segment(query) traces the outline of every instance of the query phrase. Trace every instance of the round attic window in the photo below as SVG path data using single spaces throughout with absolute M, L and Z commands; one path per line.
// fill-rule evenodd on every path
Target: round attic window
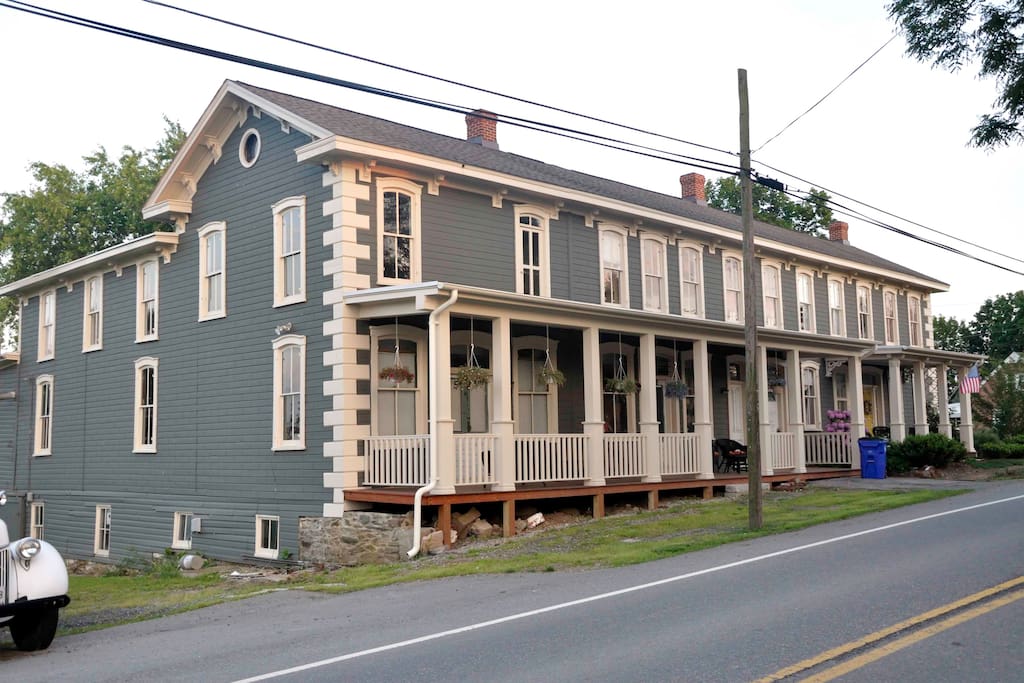
M 255 164 L 259 156 L 261 149 L 261 140 L 258 132 L 254 127 L 245 132 L 242 136 L 239 147 L 239 156 L 242 166 L 248 168 Z

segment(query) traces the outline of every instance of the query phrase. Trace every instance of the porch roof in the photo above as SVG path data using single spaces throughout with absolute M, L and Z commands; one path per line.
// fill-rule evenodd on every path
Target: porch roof
M 935 349 L 917 348 L 899 345 L 878 346 L 863 360 L 887 360 L 895 358 L 901 360 L 915 362 L 919 361 L 931 365 L 943 364 L 960 367 L 967 367 L 984 361 L 988 356 L 984 355 Z

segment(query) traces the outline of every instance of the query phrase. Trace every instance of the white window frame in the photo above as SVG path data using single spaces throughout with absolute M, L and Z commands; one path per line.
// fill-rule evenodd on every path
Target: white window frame
M 280 517 L 268 515 L 256 515 L 255 520 L 255 531 L 254 554 L 258 558 L 276 559 L 279 557 L 280 545 Z M 273 531 L 272 538 L 273 547 L 263 544 L 263 526 L 265 522 L 269 527 Z
M 306 272 L 306 196 L 294 196 L 283 199 L 272 206 L 274 231 L 274 308 L 307 301 Z M 297 210 L 299 234 L 297 249 L 294 248 L 285 253 L 285 241 L 284 237 L 285 217 L 293 210 Z M 299 290 L 291 294 L 287 294 L 287 268 L 288 258 L 297 258 L 298 264 Z
M 193 517 L 193 512 L 175 511 L 173 517 L 173 521 L 172 542 L 171 547 L 175 549 L 187 550 L 192 548 L 192 528 L 191 524 Z
M 849 397 L 848 393 L 849 389 L 848 374 L 844 371 L 835 370 L 832 375 L 833 403 L 835 410 L 845 411 L 849 412 Z M 840 382 L 843 386 L 846 391 L 840 391 Z
M 135 370 L 135 389 L 133 409 L 134 416 L 133 423 L 133 453 L 157 453 L 158 417 L 159 393 L 158 387 L 159 383 L 159 359 L 151 357 L 145 357 L 136 360 L 134 364 Z M 151 398 L 152 404 L 143 404 L 144 394 L 144 381 L 145 371 L 151 369 L 153 373 L 153 394 Z M 145 443 L 146 419 L 146 409 L 150 409 L 152 438 L 150 443 Z
M 410 390 L 415 391 L 416 434 L 424 434 L 428 433 L 427 412 L 427 366 L 428 362 L 427 353 L 427 330 L 407 325 L 391 325 L 370 327 L 371 347 L 370 379 L 371 393 L 371 435 L 380 435 L 379 426 L 379 394 L 381 389 L 379 375 L 382 368 L 379 358 L 380 339 L 394 340 L 396 333 L 399 339 L 416 343 L 416 352 L 415 387 Z M 392 389 L 384 387 L 384 392 Z
M 226 317 L 227 311 L 226 293 L 227 263 L 226 223 L 221 221 L 209 223 L 199 230 L 199 321 L 204 321 Z M 221 240 L 221 263 L 217 264 L 208 263 L 207 249 L 208 243 L 215 235 Z M 210 288 L 210 279 L 216 276 L 220 276 L 220 307 L 211 307 L 209 292 Z
M 740 323 L 744 322 L 744 293 L 743 289 L 744 281 L 742 256 L 731 252 L 723 251 L 721 256 L 724 318 L 726 322 Z M 737 287 L 730 288 L 727 263 L 734 261 L 737 265 Z M 736 305 L 730 316 L 730 300 L 733 293 L 735 294 Z
M 449 384 L 451 396 L 451 416 L 453 420 L 455 433 L 490 433 L 493 408 L 491 387 L 492 383 L 488 382 L 469 389 L 460 390 Z M 449 349 L 459 352 L 465 350 L 479 352 L 487 351 L 485 357 L 488 362 L 478 361 L 485 369 L 493 369 L 492 338 L 490 334 L 465 330 L 456 330 L 451 332 Z M 484 423 L 481 428 L 471 424 L 472 431 L 466 432 L 462 430 L 463 415 L 462 406 L 462 400 L 463 394 L 469 394 L 471 404 L 474 396 L 482 396 L 484 401 Z M 458 367 L 453 359 L 451 366 L 450 381 L 455 379 L 456 372 Z M 474 415 L 471 408 L 470 414 L 471 422 Z
M 52 454 L 53 417 L 54 397 L 54 376 L 47 374 L 36 377 L 36 391 L 34 428 L 34 441 L 33 456 L 48 456 Z
M 762 263 L 762 274 L 763 318 L 765 328 L 784 329 L 784 322 L 782 300 L 782 268 L 777 263 Z M 766 285 L 768 279 L 766 274 L 770 271 L 774 274 L 776 289 L 774 300 L 769 296 L 769 291 Z M 768 310 L 774 310 L 775 320 L 774 324 L 769 322 Z
M 545 297 L 550 297 L 550 262 L 549 229 L 550 213 L 536 206 L 519 204 L 514 207 L 515 234 L 516 282 L 516 293 Z M 538 239 L 538 264 L 528 264 L 524 262 L 525 256 L 523 248 L 523 235 L 527 231 L 537 233 Z M 539 282 L 539 292 L 527 292 L 523 276 L 527 268 L 537 271 Z M 524 219 L 532 224 L 523 224 Z M 533 219 L 538 224 L 532 225 Z
M 857 298 L 857 307 L 858 333 L 861 339 L 874 339 L 873 316 L 872 288 L 870 285 L 858 284 L 856 292 Z M 861 292 L 866 292 L 865 306 L 862 311 Z M 867 321 L 862 325 L 862 319 Z
M 272 451 L 297 451 L 305 449 L 306 415 L 306 401 L 308 394 L 306 390 L 306 337 L 301 335 L 284 335 L 271 342 L 274 354 L 273 365 L 273 393 L 274 391 Z M 297 348 L 299 355 L 299 366 L 298 393 L 299 411 L 298 438 L 286 439 L 283 430 L 285 415 L 285 399 L 283 378 L 284 364 L 283 360 L 284 352 L 290 348 Z M 293 391 L 289 396 L 295 395 Z
M 30 536 L 39 540 L 43 540 L 45 531 L 45 506 L 44 502 L 39 501 L 35 501 L 30 504 Z
M 677 246 L 677 254 L 679 262 L 680 292 L 680 312 L 682 316 L 704 318 L 703 263 L 703 247 L 698 244 L 679 242 Z M 687 271 L 685 258 L 688 251 L 692 251 L 696 255 L 695 272 L 691 275 L 696 279 L 687 279 Z M 688 286 L 694 290 L 696 311 L 687 311 L 685 306 L 686 298 L 686 290 Z
M 155 258 L 138 263 L 136 267 L 136 335 L 135 342 L 138 343 L 157 340 L 159 336 L 159 260 Z M 145 284 L 145 272 L 151 266 L 153 270 L 153 290 L 150 297 L 146 297 Z M 147 305 L 152 301 L 153 317 L 153 332 L 147 332 Z
M 820 364 L 815 361 L 802 361 L 801 366 L 800 380 L 801 398 L 801 410 L 803 422 L 806 429 L 821 431 L 821 417 Z M 813 373 L 812 385 L 813 396 L 808 396 L 804 379 L 804 374 L 809 371 Z M 808 399 L 813 399 L 813 415 L 807 415 Z
M 55 356 L 55 347 L 56 339 L 55 335 L 56 319 L 56 289 L 50 289 L 39 294 L 39 326 L 37 362 L 52 360 Z
M 86 279 L 84 283 L 83 302 L 83 328 L 82 351 L 87 352 L 101 350 L 103 346 L 103 276 L 100 274 Z
M 417 183 L 399 178 L 376 178 L 377 274 L 378 284 L 404 284 L 421 281 L 421 250 L 422 234 L 421 209 L 422 187 Z M 410 255 L 409 278 L 392 277 L 385 275 L 384 253 L 385 232 L 384 227 L 384 195 L 390 191 L 410 195 L 410 234 L 396 236 L 410 241 L 409 251 Z
M 898 308 L 899 297 L 896 290 L 891 288 L 883 288 L 883 306 L 884 336 L 886 345 L 899 345 Z M 891 313 L 887 309 L 886 304 L 890 297 L 892 302 Z
M 553 367 L 558 368 L 558 340 L 550 340 L 537 334 L 513 338 L 512 349 L 513 410 L 516 433 L 523 433 L 522 429 L 519 400 L 521 394 L 536 395 L 546 393 L 548 398 L 546 419 L 550 433 L 558 433 L 558 403 L 559 385 L 554 383 L 545 385 L 545 391 L 524 391 L 519 382 L 518 373 L 518 356 L 520 351 L 529 350 L 541 353 L 549 349 Z
M 923 334 L 922 297 L 916 295 L 909 295 L 907 299 L 908 311 L 908 318 L 909 340 L 910 345 L 914 347 L 924 347 Z M 917 310 L 915 311 L 915 304 Z
M 629 280 L 628 263 L 629 259 L 628 246 L 628 231 L 621 226 L 613 224 L 601 224 L 599 232 L 600 276 L 600 299 L 602 304 L 625 308 L 629 308 Z M 613 237 L 619 245 L 621 254 L 621 270 L 608 267 L 607 258 L 606 236 L 610 241 Z M 619 272 L 619 285 L 618 289 L 619 301 L 609 301 L 605 287 L 606 273 Z
M 242 135 L 239 140 L 239 148 L 238 152 L 240 165 L 244 168 L 250 168 L 258 161 L 262 148 L 262 143 L 259 131 L 255 128 L 248 128 Z M 255 149 L 251 159 L 247 159 L 245 153 L 246 142 L 251 136 L 255 136 L 256 142 Z
M 833 278 L 827 279 L 827 288 L 829 312 L 829 324 L 830 334 L 834 336 L 846 336 L 845 290 L 844 283 L 841 279 Z M 833 300 L 833 289 L 834 285 L 838 290 L 837 302 Z
M 644 310 L 662 313 L 668 313 L 667 243 L 667 239 L 654 235 L 645 234 L 640 240 L 642 280 L 641 290 Z M 656 303 L 650 302 L 648 282 L 650 277 L 655 287 L 660 301 Z M 660 255 L 655 255 L 652 259 L 647 252 L 649 246 L 658 250 Z
M 797 268 L 796 273 L 797 323 L 799 332 L 817 333 L 815 298 L 815 277 L 813 272 Z M 803 282 L 807 282 L 807 292 L 801 292 Z
M 94 555 L 104 557 L 108 557 L 110 553 L 110 548 L 112 525 L 112 507 L 108 504 L 96 505 L 95 511 L 94 534 Z

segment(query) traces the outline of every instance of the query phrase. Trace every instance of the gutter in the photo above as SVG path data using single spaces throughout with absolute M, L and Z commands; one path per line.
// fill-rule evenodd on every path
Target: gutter
M 411 559 L 421 551 L 422 496 L 434 489 L 438 481 L 437 404 L 439 381 L 437 374 L 437 348 L 436 344 L 438 319 L 440 314 L 455 304 L 458 298 L 458 289 L 453 289 L 448 299 L 430 313 L 428 324 L 428 389 L 430 434 L 429 447 L 429 466 L 430 478 L 427 484 L 416 490 L 414 501 L 413 544 L 407 555 Z

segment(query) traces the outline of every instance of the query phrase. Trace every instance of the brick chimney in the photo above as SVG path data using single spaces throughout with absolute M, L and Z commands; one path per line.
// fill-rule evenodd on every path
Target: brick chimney
M 707 205 L 705 190 L 705 177 L 698 173 L 689 173 L 684 175 L 680 176 L 680 181 L 683 199 L 691 201 L 700 205 Z
M 496 134 L 497 116 L 493 113 L 482 109 L 478 109 L 471 113 L 466 115 L 467 133 L 467 141 L 494 149 L 499 149 Z
M 832 241 L 838 241 L 844 244 L 849 244 L 849 226 L 847 222 L 839 221 L 833 221 L 829 226 L 829 239 Z

